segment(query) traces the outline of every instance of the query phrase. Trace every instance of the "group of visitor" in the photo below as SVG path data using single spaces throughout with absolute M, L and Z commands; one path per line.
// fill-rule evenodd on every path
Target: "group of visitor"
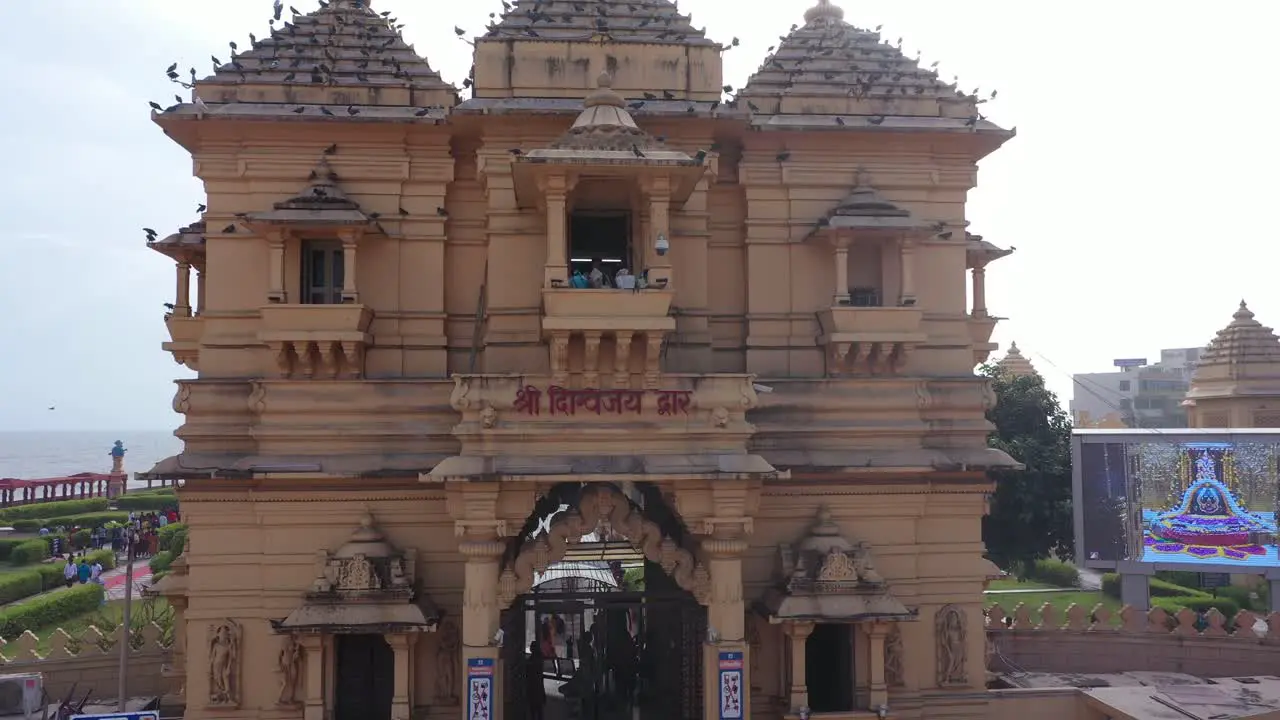
M 100 562 L 94 561 L 91 565 L 83 552 L 77 557 L 71 553 L 66 556 L 63 571 L 66 587 L 70 588 L 77 583 L 84 584 L 90 583 L 103 584 L 102 575 L 104 569 Z

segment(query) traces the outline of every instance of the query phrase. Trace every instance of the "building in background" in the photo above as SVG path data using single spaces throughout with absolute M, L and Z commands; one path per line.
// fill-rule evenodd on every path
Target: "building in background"
M 1085 428 L 1178 428 L 1187 426 L 1186 412 L 1183 403 L 1202 348 L 1175 348 L 1161 350 L 1159 362 L 1149 364 L 1146 358 L 1117 359 L 1113 362 L 1118 370 L 1102 373 L 1083 373 L 1073 375 L 1073 395 L 1070 405 L 1074 426 Z

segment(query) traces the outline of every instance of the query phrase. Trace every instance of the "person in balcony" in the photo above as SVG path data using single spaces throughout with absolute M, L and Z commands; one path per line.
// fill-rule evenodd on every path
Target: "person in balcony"
M 601 268 L 602 260 L 599 258 L 593 258 L 591 262 L 591 269 L 588 275 L 589 287 L 596 289 L 602 289 L 610 287 L 610 282 L 609 277 L 605 274 Z

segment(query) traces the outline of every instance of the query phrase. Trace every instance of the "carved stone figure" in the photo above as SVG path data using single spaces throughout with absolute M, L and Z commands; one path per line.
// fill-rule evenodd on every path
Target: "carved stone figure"
M 954 605 L 946 605 L 938 611 L 936 617 L 937 660 L 937 682 L 939 686 L 955 686 L 968 684 L 967 671 L 967 645 L 966 619 L 963 609 Z
M 857 579 L 857 573 L 853 560 L 845 552 L 833 547 L 828 552 L 819 571 L 818 579 L 822 581 L 848 581 Z
M 209 705 L 238 707 L 240 700 L 240 683 L 239 679 L 241 628 L 235 620 L 227 619 L 212 628 L 209 643 Z
M 886 638 L 884 650 L 885 654 L 884 662 L 886 684 L 891 687 L 901 687 L 904 683 L 904 649 L 902 635 L 899 627 L 894 624 Z
M 459 653 L 460 647 L 458 629 L 454 622 L 444 622 L 440 628 L 436 653 L 436 701 L 446 705 L 456 705 L 458 701 L 458 686 L 457 671 L 461 661 Z
M 112 459 L 112 468 L 111 473 L 118 474 L 123 472 L 123 463 L 125 455 L 127 451 L 121 440 L 115 441 L 109 454 Z
M 293 635 L 285 635 L 278 656 L 278 670 L 281 675 L 281 684 L 278 704 L 282 706 L 295 706 L 299 704 L 298 694 L 305 652 L 303 647 Z
M 349 590 L 360 591 L 381 589 L 381 581 L 368 558 L 361 554 L 356 555 L 343 561 L 340 567 L 337 585 L 337 590 Z

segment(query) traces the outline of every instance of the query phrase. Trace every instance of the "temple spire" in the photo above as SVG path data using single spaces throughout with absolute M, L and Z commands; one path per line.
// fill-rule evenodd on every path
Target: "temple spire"
M 844 12 L 841 8 L 831 3 L 830 0 L 818 0 L 818 4 L 805 12 L 804 19 L 806 24 L 811 24 L 820 19 L 825 20 L 838 22 L 843 20 Z

